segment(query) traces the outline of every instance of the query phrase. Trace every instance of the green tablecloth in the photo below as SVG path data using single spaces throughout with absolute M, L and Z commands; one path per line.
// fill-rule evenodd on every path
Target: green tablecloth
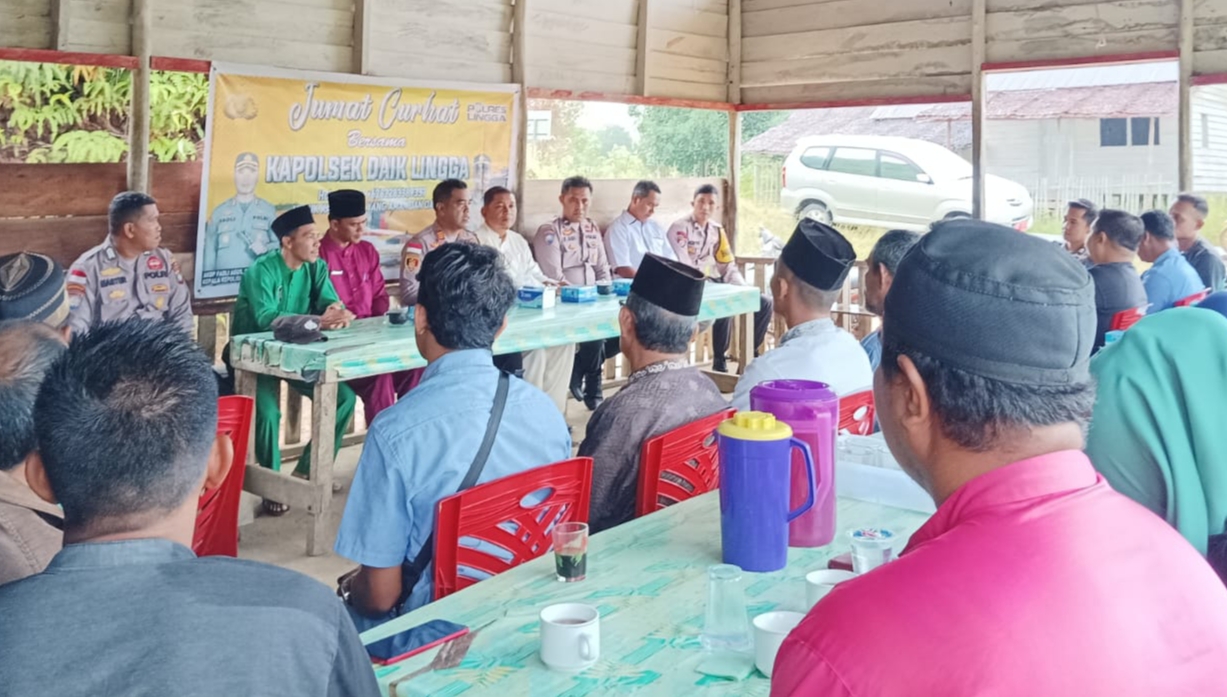
M 347 329 L 327 332 L 328 341 L 304 345 L 288 344 L 274 340 L 271 332 L 237 336 L 232 341 L 232 354 L 240 357 L 245 369 L 253 364 L 297 374 L 311 382 L 324 372 L 335 373 L 336 379 L 346 380 L 426 366 L 416 346 L 412 324 L 393 326 L 383 317 L 360 320 Z M 496 354 L 511 353 L 618 336 L 620 332 L 617 318 L 620 305 L 616 296 L 601 296 L 596 302 L 579 304 L 560 303 L 548 310 L 514 307 L 508 315 L 508 326 L 493 347 Z M 700 320 L 704 321 L 757 311 L 759 294 L 756 288 L 709 283 L 706 287 Z
M 383 694 L 432 696 L 531 695 L 535 697 L 623 694 L 668 695 L 768 695 L 770 682 L 757 673 L 743 683 L 711 678 L 695 671 L 704 655 L 699 642 L 706 602 L 706 567 L 720 562 L 719 496 L 713 492 L 592 537 L 589 543 L 588 579 L 571 585 L 555 581 L 552 553 L 427 606 L 364 634 L 365 641 L 374 641 L 436 618 L 456 622 L 477 630 L 469 651 L 458 667 L 410 676 L 428 665 L 439 649 L 433 649 L 396 665 L 375 668 Z M 844 531 L 870 525 L 888 527 L 907 539 L 928 517 L 922 514 L 849 499 L 839 499 L 837 540 L 826 548 L 791 548 L 786 570 L 767 574 L 746 574 L 745 586 L 750 615 L 777 609 L 805 610 L 805 573 L 825 567 L 828 559 L 848 551 Z M 561 602 L 583 602 L 597 607 L 601 613 L 601 657 L 596 666 L 579 674 L 552 673 L 539 660 L 538 613 L 544 606 Z

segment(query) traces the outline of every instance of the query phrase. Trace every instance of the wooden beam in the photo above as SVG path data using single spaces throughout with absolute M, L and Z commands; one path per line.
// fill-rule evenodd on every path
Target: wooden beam
M 1121 64 L 1143 62 L 1151 62 L 1178 59 L 1180 51 L 1155 51 L 1149 52 L 1088 56 L 1073 58 L 1067 58 L 1021 61 L 999 62 L 984 62 L 981 68 L 985 71 L 1012 71 L 1045 68 L 1057 68 L 1092 65 Z
M 1178 175 L 1179 187 L 1183 192 L 1194 189 L 1194 163 L 1192 137 L 1192 112 L 1191 91 L 1193 84 L 1195 21 L 1194 23 L 1195 0 L 1180 0 L 1179 51 L 1179 87 L 1178 110 L 1179 125 L 1178 148 Z
M 155 56 L 151 58 L 151 65 L 154 70 L 209 74 L 211 67 L 211 61 L 205 60 Z
M 728 43 L 729 47 L 728 70 L 728 86 L 727 101 L 732 104 L 741 104 L 740 86 L 741 76 L 742 48 L 741 0 L 729 0 L 728 9 Z
M 984 140 L 983 136 L 984 122 L 985 83 L 983 69 L 986 53 L 986 44 L 987 0 L 973 0 L 972 13 L 972 40 L 971 44 L 972 60 L 972 150 L 973 182 L 972 201 L 973 217 L 983 219 L 986 213 L 985 200 L 985 181 Z
M 71 52 L 43 49 L 15 48 L 0 48 L 0 60 L 33 62 L 131 69 L 136 69 L 139 60 L 134 56 L 77 52 Z
M 633 95 L 618 93 L 532 87 L 527 89 L 529 98 L 586 101 L 597 101 L 650 106 L 665 106 L 670 107 L 727 111 L 731 105 L 725 102 L 651 96 Z
M 307 552 L 309 556 L 318 556 L 331 551 L 334 532 L 329 514 L 333 492 L 332 487 L 335 458 L 334 450 L 338 384 L 334 382 L 317 382 L 314 386 L 312 401 L 312 448 L 309 465 L 309 479 L 312 486 L 312 500 L 308 510 L 312 513 L 311 526 L 308 531 Z
M 150 191 L 150 80 L 153 31 L 154 0 L 132 0 L 131 44 L 138 62 L 132 73 L 131 106 L 129 125 L 129 143 L 127 184 L 129 190 L 146 192 Z
M 353 31 L 353 67 L 356 74 L 371 75 L 371 33 L 372 19 L 376 0 L 354 0 Z
M 64 50 L 69 44 L 70 34 L 69 30 L 71 13 L 71 0 L 51 0 L 51 11 L 52 47 L 57 50 Z
M 649 44 L 649 21 L 651 0 L 638 0 L 636 56 L 635 91 L 640 95 L 647 95 Z
M 529 0 L 514 0 L 512 27 L 512 46 L 511 67 L 512 81 L 521 87 L 517 102 L 518 113 L 516 151 L 516 168 L 514 189 L 517 193 L 519 210 L 526 211 L 525 183 L 527 178 L 528 106 L 529 91 L 526 83 L 529 44 L 527 20 Z
M 741 174 L 741 164 L 742 154 L 741 150 L 742 132 L 740 114 L 731 108 L 727 114 L 729 121 L 729 143 L 727 191 L 724 202 L 724 213 L 725 225 L 729 239 L 734 251 L 739 247 L 737 243 L 739 230 L 738 221 L 739 186 Z

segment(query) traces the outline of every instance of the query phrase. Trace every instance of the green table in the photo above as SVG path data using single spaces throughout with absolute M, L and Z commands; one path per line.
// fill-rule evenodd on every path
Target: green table
M 468 652 L 457 668 L 424 671 L 440 649 L 433 649 L 396 665 L 375 668 L 382 694 L 408 696 L 530 695 L 534 697 L 632 694 L 655 695 L 769 695 L 769 681 L 757 673 L 742 683 L 707 677 L 695 671 L 704 654 L 699 642 L 706 601 L 706 567 L 720 562 L 719 495 L 713 492 L 594 536 L 589 543 L 588 576 L 584 582 L 563 585 L 555 580 L 552 553 L 475 585 L 363 634 L 367 644 L 436 618 L 468 625 L 477 632 Z M 838 539 L 826 548 L 791 548 L 787 569 L 769 574 L 746 574 L 745 587 L 750 616 L 775 609 L 805 610 L 805 573 L 825 567 L 828 559 L 849 550 L 842 537 L 846 530 L 869 525 L 884 526 L 907 538 L 928 518 L 924 514 L 848 499 L 838 499 Z M 539 660 L 538 613 L 544 606 L 563 601 L 595 605 L 601 612 L 601 657 L 596 666 L 579 674 L 552 673 Z
M 311 433 L 313 440 L 309 481 L 299 480 L 254 464 L 254 448 L 249 448 L 244 488 L 256 495 L 303 508 L 312 514 L 307 543 L 308 555 L 328 553 L 334 533 L 328 522 L 332 495 L 335 406 L 337 383 L 353 379 L 423 367 L 427 364 L 418 351 L 412 324 L 392 326 L 385 317 L 358 320 L 348 329 L 327 332 L 328 341 L 311 344 L 291 344 L 275 341 L 271 332 L 237 336 L 231 340 L 231 362 L 236 374 L 236 392 L 255 397 L 255 374 L 313 382 Z M 596 302 L 577 304 L 561 303 L 547 310 L 514 307 L 508 316 L 508 326 L 493 347 L 495 354 L 513 353 L 619 336 L 618 313 L 621 306 L 616 296 L 601 296 Z M 742 337 L 752 337 L 753 313 L 760 307 L 757 288 L 708 283 L 705 290 L 700 319 L 704 321 L 737 315 L 743 324 Z

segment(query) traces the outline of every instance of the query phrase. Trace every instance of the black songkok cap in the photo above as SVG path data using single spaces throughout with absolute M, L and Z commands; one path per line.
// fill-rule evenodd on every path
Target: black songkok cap
M 645 255 L 637 271 L 631 286 L 630 292 L 652 304 L 675 314 L 687 317 L 697 317 L 701 308 L 705 279 L 704 275 L 696 269 L 688 265 L 649 253 Z
M 289 343 L 304 344 L 328 340 L 323 334 L 321 317 L 311 315 L 286 315 L 274 319 L 271 325 L 275 340 Z
M 279 239 L 291 234 L 297 229 L 302 226 L 314 223 L 314 218 L 309 206 L 304 205 L 284 211 L 273 221 L 271 226 L 274 233 Z
M 801 220 L 781 253 L 780 259 L 796 276 L 809 285 L 824 291 L 840 289 L 856 259 L 854 247 L 833 227 L 807 218 Z
M 910 250 L 901 262 L 884 303 L 883 341 L 898 343 L 971 374 L 1012 384 L 1060 386 L 1089 380 L 1089 359 L 1096 332 L 1095 286 L 1080 262 L 1060 247 L 1003 226 L 966 218 L 939 224 Z
M 357 218 L 366 214 L 366 198 L 363 192 L 350 189 L 333 191 L 328 194 L 329 208 L 329 219 Z
M 63 268 L 51 258 L 43 254 L 21 252 L 0 257 L 0 321 L 13 320 L 29 320 L 42 322 L 57 328 L 67 319 L 69 309 Z

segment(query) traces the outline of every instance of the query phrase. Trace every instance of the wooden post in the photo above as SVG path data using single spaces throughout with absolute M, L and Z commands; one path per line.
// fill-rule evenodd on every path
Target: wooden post
M 72 0 L 52 0 L 51 9 L 52 46 L 55 50 L 67 51 L 69 47 L 69 31 L 71 10 L 70 5 Z
M 1178 157 L 1179 167 L 1178 178 L 1180 191 L 1188 191 L 1194 189 L 1194 165 L 1192 135 L 1192 105 L 1191 98 L 1194 52 L 1194 11 L 1195 0 L 1180 0 L 1179 50 L 1179 84 L 1178 109 L 1179 121 L 1178 142 Z
M 512 56 L 511 61 L 512 81 L 520 86 L 520 93 L 517 101 L 518 115 L 518 129 L 516 147 L 516 179 L 514 188 L 517 192 L 519 209 L 523 216 L 527 211 L 526 191 L 527 163 L 528 123 L 527 48 L 528 44 L 527 25 L 528 0 L 514 0 L 512 35 Z
M 354 0 L 353 33 L 353 64 L 352 69 L 355 74 L 370 75 L 371 35 L 372 18 L 375 0 Z
M 129 123 L 129 142 L 127 184 L 132 191 L 150 192 L 150 80 L 152 44 L 153 0 L 132 0 L 132 16 L 131 37 L 132 51 L 139 61 L 137 67 L 132 70 L 131 107 Z
M 972 40 L 971 45 L 972 57 L 972 143 L 973 184 L 972 199 L 973 217 L 983 219 L 986 213 L 985 206 L 985 166 L 983 133 L 984 129 L 984 85 L 983 66 L 986 56 L 986 0 L 973 0 L 972 19 Z
M 284 416 L 284 439 L 287 446 L 301 444 L 303 443 L 301 421 L 303 398 L 301 394 L 295 390 L 289 388 L 286 392 Z
M 651 0 L 638 0 L 638 8 L 637 29 L 635 90 L 638 95 L 647 96 L 648 56 L 648 43 L 650 4 Z
M 338 382 L 321 380 L 315 384 L 312 399 L 312 446 L 310 460 L 311 503 L 308 510 L 312 515 L 307 544 L 307 555 L 318 556 L 327 553 L 331 548 L 331 522 L 329 514 L 333 494 L 332 485 L 335 456 L 334 452 L 337 391 Z
M 212 314 L 197 316 L 197 343 L 208 356 L 211 363 L 216 364 L 218 360 L 217 339 L 217 316 Z
M 741 120 L 738 111 L 731 109 L 728 112 L 729 123 L 728 178 L 724 203 L 724 218 L 725 228 L 734 253 L 738 248 L 738 231 L 737 218 L 739 191 L 739 185 L 741 174 Z

